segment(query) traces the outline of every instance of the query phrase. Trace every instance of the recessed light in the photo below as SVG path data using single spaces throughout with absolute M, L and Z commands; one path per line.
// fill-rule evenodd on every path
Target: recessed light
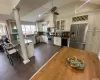
M 38 16 L 41 17 L 41 15 Z

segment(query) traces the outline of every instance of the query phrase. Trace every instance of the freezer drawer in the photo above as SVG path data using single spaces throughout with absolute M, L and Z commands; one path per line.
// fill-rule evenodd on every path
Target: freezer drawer
M 80 49 L 84 50 L 85 48 L 85 43 L 72 42 L 71 41 L 69 47 L 76 48 L 76 49 Z

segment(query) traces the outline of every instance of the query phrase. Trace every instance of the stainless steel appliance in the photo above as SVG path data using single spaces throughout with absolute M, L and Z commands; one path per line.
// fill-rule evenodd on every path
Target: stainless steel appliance
M 61 37 L 61 46 L 68 46 L 69 34 L 71 32 L 62 32 Z
M 70 34 L 71 32 L 70 39 L 70 46 L 69 44 L 70 47 L 84 50 L 85 48 L 86 36 L 88 28 L 88 25 L 86 24 L 72 24 L 71 27 Z
M 54 42 L 52 41 L 54 41 L 52 36 L 48 36 L 48 44 L 53 45 Z

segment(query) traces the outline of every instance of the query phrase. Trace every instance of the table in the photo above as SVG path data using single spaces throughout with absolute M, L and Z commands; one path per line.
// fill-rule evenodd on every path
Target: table
M 48 63 L 34 75 L 32 76 L 30 80 L 100 80 L 100 61 L 98 59 L 96 54 L 89 52 L 81 50 L 70 48 L 65 47 L 63 48 L 59 51 L 58 52 L 54 57 L 52 57 Z M 67 65 L 66 64 L 66 60 L 68 56 L 75 56 L 79 58 L 80 59 L 84 60 L 85 64 L 86 65 L 84 70 L 76 70 Z

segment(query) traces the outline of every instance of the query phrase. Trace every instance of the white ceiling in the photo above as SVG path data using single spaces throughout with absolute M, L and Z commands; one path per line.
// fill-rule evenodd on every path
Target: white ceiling
M 44 17 L 48 15 L 45 15 L 41 17 L 39 17 L 39 15 L 44 13 L 48 11 L 52 8 L 52 0 L 43 0 L 39 2 L 37 2 L 38 0 L 37 1 L 31 0 L 28 2 L 27 1 L 29 0 L 24 0 L 24 3 L 23 0 L 22 1 L 19 5 L 21 5 L 18 7 L 21 7 L 20 16 L 21 16 L 21 20 L 24 21 L 34 22 L 44 18 Z M 53 0 L 53 5 L 59 7 L 64 6 L 62 5 L 68 4 L 75 1 L 88 1 L 86 0 Z M 91 0 L 91 4 L 92 3 L 100 5 L 100 0 Z M 36 3 L 38 4 L 33 4 Z M 43 2 L 42 4 L 41 2 L 42 2 Z M 40 6 L 40 2 L 41 4 Z
M 42 16 L 40 19 L 39 14 L 42 14 L 46 12 L 52 8 L 52 4 L 51 0 L 0 0 L 0 19 L 6 19 L 11 18 L 13 16 L 14 17 L 14 15 L 10 14 L 12 15 L 11 17 L 9 15 L 12 11 L 14 7 L 16 7 L 17 4 L 17 7 L 20 7 L 20 12 L 21 20 L 24 21 L 34 22 L 38 20 L 42 19 L 46 16 L 48 15 Z M 53 0 L 53 5 L 59 7 L 64 6 L 62 5 L 68 4 L 75 1 L 87 1 L 85 0 Z M 91 4 L 92 3 L 100 5 L 100 0 L 91 0 Z
M 39 8 L 43 5 L 47 3 L 47 2 L 51 0 L 20 0 L 19 4 L 16 6 L 20 8 L 20 15 L 21 17 L 26 15 L 31 12 Z
M 21 20 L 24 21 L 34 22 L 38 20 L 43 19 L 46 15 L 41 17 L 40 19 L 39 14 L 42 14 L 46 12 L 52 8 L 52 0 L 44 0 L 37 2 L 39 0 L 35 1 L 37 0 L 33 1 L 35 0 L 30 0 L 31 2 L 31 3 L 29 6 L 30 1 L 28 4 L 27 0 L 24 0 L 25 1 L 27 1 L 23 3 L 23 2 L 23 0 L 22 0 L 22 2 L 18 3 L 20 4 L 17 6 L 21 8 L 20 12 Z M 72 2 L 77 0 L 53 0 L 53 5 L 59 7 L 60 7 L 65 4 L 71 3 Z M 32 5 L 35 3 L 38 3 L 36 5 Z M 41 6 L 40 4 L 41 2 Z
M 96 4 L 100 5 L 100 0 L 90 0 L 90 2 Z M 86 0 L 79 0 L 82 1 L 88 1 Z
M 11 14 L 14 7 L 18 4 L 20 0 L 0 0 L 0 23 L 2 20 L 6 20 L 10 18 L 10 14 Z

